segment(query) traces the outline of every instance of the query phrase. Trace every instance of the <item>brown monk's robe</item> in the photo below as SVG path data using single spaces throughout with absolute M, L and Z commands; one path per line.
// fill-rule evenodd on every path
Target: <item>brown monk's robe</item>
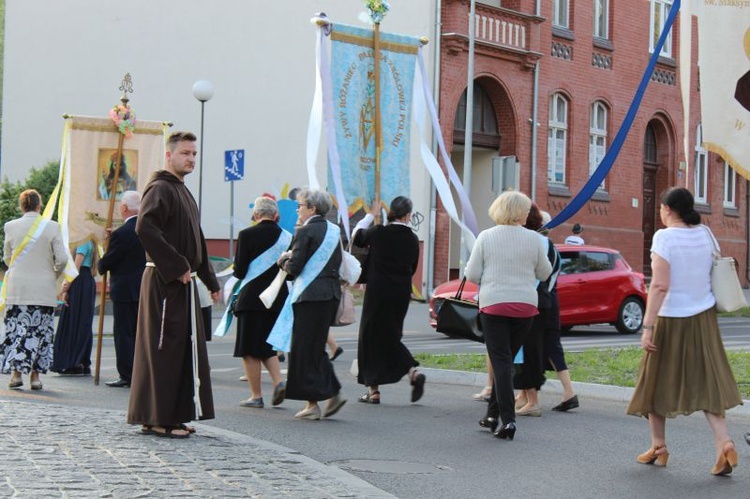
M 194 298 L 189 295 L 190 285 L 183 284 L 177 279 L 187 271 L 196 272 L 210 291 L 218 291 L 220 286 L 210 264 L 205 241 L 199 222 L 198 209 L 194 199 L 182 181 L 165 169 L 153 174 L 143 193 L 136 231 L 146 252 L 147 261 L 155 263 L 155 267 L 146 266 L 143 276 L 140 295 L 134 364 L 127 421 L 132 424 L 174 426 L 195 419 L 190 314 L 198 300 L 196 290 Z M 214 419 L 214 410 L 203 322 L 198 308 L 196 317 L 200 387 L 199 391 L 203 414 L 200 419 Z

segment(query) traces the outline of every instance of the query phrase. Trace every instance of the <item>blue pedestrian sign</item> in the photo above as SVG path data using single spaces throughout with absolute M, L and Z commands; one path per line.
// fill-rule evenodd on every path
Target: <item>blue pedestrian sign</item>
M 225 153 L 225 172 L 224 180 L 228 182 L 244 179 L 244 164 L 245 150 L 227 150 Z

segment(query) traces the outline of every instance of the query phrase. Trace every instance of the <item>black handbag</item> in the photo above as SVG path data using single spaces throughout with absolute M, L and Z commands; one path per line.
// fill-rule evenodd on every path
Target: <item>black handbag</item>
M 436 331 L 445 333 L 449 335 L 466 339 L 477 342 L 484 343 L 484 337 L 479 319 L 479 310 L 478 303 L 461 299 L 462 292 L 465 286 L 466 278 L 464 277 L 460 284 L 455 296 L 446 298 L 437 313 L 437 320 Z

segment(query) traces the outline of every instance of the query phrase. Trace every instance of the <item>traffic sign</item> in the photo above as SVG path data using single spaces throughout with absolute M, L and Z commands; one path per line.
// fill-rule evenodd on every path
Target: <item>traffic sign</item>
M 231 181 L 242 180 L 244 177 L 244 164 L 245 150 L 227 150 L 225 153 L 225 174 L 224 181 Z

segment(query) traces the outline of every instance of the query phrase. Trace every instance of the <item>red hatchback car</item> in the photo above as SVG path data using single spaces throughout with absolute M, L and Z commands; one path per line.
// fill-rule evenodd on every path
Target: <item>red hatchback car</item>
M 613 324 L 621 334 L 634 334 L 641 328 L 645 307 L 647 293 L 644 275 L 633 270 L 617 250 L 593 246 L 556 245 L 561 255 L 561 270 L 557 283 L 560 306 L 560 318 L 563 331 L 570 330 L 573 326 L 606 323 Z M 461 280 L 451 280 L 436 287 L 430 302 L 430 324 L 436 328 L 437 313 L 445 298 L 454 296 Z M 478 288 L 473 283 L 467 282 L 462 293 L 463 299 L 476 301 Z

